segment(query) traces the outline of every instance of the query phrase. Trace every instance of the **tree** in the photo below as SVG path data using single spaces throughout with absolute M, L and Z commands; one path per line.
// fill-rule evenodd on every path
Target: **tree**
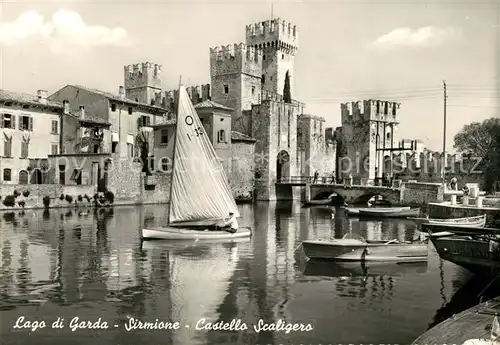
M 479 157 L 485 157 L 495 144 L 495 139 L 497 134 L 500 129 L 500 118 L 492 118 L 484 120 L 482 123 L 474 122 L 464 126 L 462 130 L 454 136 L 454 148 L 465 155 Z
M 285 77 L 283 95 L 283 99 L 285 103 L 291 103 L 292 99 L 291 99 L 290 80 L 289 71 L 287 70 Z
M 479 166 L 474 169 L 478 170 L 482 170 L 484 174 L 485 189 L 488 191 L 493 191 L 500 177 L 500 118 L 488 118 L 481 123 L 474 122 L 463 127 L 461 131 L 454 136 L 454 147 L 463 155 L 467 157 L 480 160 Z

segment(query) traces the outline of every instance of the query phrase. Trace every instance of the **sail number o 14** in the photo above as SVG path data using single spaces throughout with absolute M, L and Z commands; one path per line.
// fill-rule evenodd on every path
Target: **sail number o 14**
M 192 116 L 189 115 L 185 117 L 185 123 L 189 126 L 193 125 L 194 121 L 192 117 Z M 194 129 L 195 136 L 198 137 L 202 135 L 203 134 L 203 130 L 202 127 L 199 127 Z M 188 132 L 187 135 L 187 136 L 190 141 L 191 139 L 191 137 Z

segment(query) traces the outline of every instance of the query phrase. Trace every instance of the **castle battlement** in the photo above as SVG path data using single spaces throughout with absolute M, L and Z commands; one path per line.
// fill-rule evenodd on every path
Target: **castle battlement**
M 201 85 L 187 86 L 186 89 L 192 103 L 195 105 L 204 101 L 211 99 L 211 91 L 210 84 L 203 84 Z M 155 105 L 161 106 L 167 109 L 174 110 L 170 108 L 172 108 L 177 98 L 178 93 L 178 89 L 174 89 L 176 90 L 171 90 L 159 92 L 155 94 Z
M 132 89 L 141 87 L 148 86 L 156 88 L 161 88 L 161 77 L 162 67 L 161 65 L 148 62 L 138 63 L 124 66 L 124 85 L 126 89 Z
M 261 77 L 262 73 L 262 66 L 263 56 L 261 50 L 243 43 L 236 44 L 210 48 L 210 54 L 211 76 L 217 76 L 241 73 L 257 77 Z
M 296 26 L 287 21 L 277 18 L 270 20 L 250 24 L 246 26 L 246 43 L 260 48 L 274 47 L 277 49 L 288 49 L 294 52 L 298 49 L 298 30 Z
M 257 49 L 253 46 L 248 46 L 243 43 L 238 43 L 240 44 L 235 44 L 223 46 L 218 46 L 210 49 L 210 58 L 218 61 L 232 59 L 238 59 L 240 58 L 249 61 L 257 62 L 258 63 L 262 61 L 262 51 L 259 49 Z
M 381 121 L 393 123 L 397 123 L 397 114 L 400 107 L 400 103 L 394 102 L 369 99 L 371 100 L 365 100 L 342 103 L 341 106 L 341 112 L 342 122 L 362 121 L 366 121 L 370 120 L 375 121 Z
M 261 102 L 266 101 L 270 101 L 283 102 L 283 95 L 274 92 L 268 91 L 262 91 L 261 98 Z M 305 108 L 305 104 L 301 102 L 292 99 L 291 104 L 295 107 L 296 107 L 302 110 L 301 111 Z

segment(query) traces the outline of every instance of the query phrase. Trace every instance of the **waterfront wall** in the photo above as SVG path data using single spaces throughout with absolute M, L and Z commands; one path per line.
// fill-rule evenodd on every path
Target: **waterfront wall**
M 170 199 L 170 189 L 171 173 L 155 172 L 151 176 L 146 178 L 151 178 L 154 182 L 154 189 L 150 190 L 146 189 L 143 193 L 143 204 L 159 204 L 168 203 Z
M 485 214 L 487 215 L 487 225 L 489 224 L 498 223 L 500 220 L 500 208 L 496 207 L 477 207 L 473 205 L 452 205 L 448 202 L 443 203 L 430 203 L 428 206 L 428 211 L 429 217 L 434 218 L 438 218 L 442 219 L 449 218 L 459 218 L 477 216 Z
M 134 162 L 128 158 L 124 157 L 119 157 L 119 155 L 112 155 L 111 157 L 112 165 L 109 172 L 107 188 L 114 194 L 116 204 L 137 204 L 142 203 L 142 195 L 144 182 L 142 176 L 142 168 L 140 163 Z
M 401 189 L 401 200 L 402 204 L 409 205 L 421 205 L 426 204 L 430 202 L 442 202 L 444 197 L 444 190 L 442 185 L 430 183 L 411 183 L 407 182 L 402 184 Z
M 232 154 L 231 165 L 229 180 L 232 193 L 236 200 L 247 201 L 253 200 L 253 194 L 255 183 L 255 178 L 254 174 L 255 170 L 255 145 L 253 142 L 233 141 L 231 149 Z
M 43 198 L 47 196 L 50 198 L 50 207 L 69 207 L 74 205 L 75 201 L 81 205 L 85 205 L 90 204 L 84 196 L 88 196 L 93 201 L 93 197 L 97 191 L 96 186 L 84 185 L 60 185 L 56 184 L 12 185 L 0 184 L 0 194 L 1 198 L 0 203 L 0 210 L 20 209 L 23 208 L 19 203 L 24 201 L 24 208 L 44 208 Z M 3 202 L 7 196 L 15 195 L 14 194 L 16 190 L 20 195 L 16 197 L 14 206 L 7 206 L 3 204 Z M 30 192 L 28 196 L 22 195 L 26 192 Z M 70 196 L 71 203 L 65 197 Z M 80 195 L 82 200 L 78 201 Z M 61 200 L 61 194 L 64 198 Z

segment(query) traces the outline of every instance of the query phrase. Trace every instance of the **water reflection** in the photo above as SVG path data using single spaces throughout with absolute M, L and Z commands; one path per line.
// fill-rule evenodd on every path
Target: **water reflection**
M 142 226 L 160 226 L 166 223 L 165 206 L 127 207 L 81 213 L 67 210 L 28 211 L 24 214 L 4 213 L 0 219 L 1 237 L 0 308 L 2 344 L 27 343 L 32 340 L 28 331 L 11 329 L 20 315 L 52 322 L 59 316 L 67 321 L 76 316 L 89 320 L 103 319 L 112 326 L 108 331 L 71 331 L 68 327 L 55 332 L 48 328 L 36 331 L 38 344 L 68 344 L 78 338 L 81 343 L 96 342 L 103 345 L 147 343 L 156 344 L 263 344 L 345 342 L 409 343 L 420 334 L 441 304 L 441 293 L 450 296 L 456 289 L 452 282 L 461 280 L 454 265 L 444 263 L 444 278 L 440 280 L 439 262 L 433 253 L 425 266 L 325 265 L 308 262 L 299 246 L 302 240 L 320 238 L 340 238 L 347 233 L 360 235 L 369 239 L 410 239 L 417 230 L 412 222 L 395 220 L 365 220 L 347 217 L 337 209 L 333 217 L 329 208 L 301 208 L 299 203 L 260 202 L 254 205 L 240 205 L 240 225 L 253 227 L 253 237 L 237 243 L 195 243 L 141 242 L 138 236 Z M 192 327 L 174 331 L 143 331 L 126 332 L 123 326 L 130 316 L 146 321 L 164 320 L 179 321 Z M 301 333 L 255 332 L 252 327 L 260 318 L 268 322 L 278 321 L 312 323 L 315 331 Z M 245 331 L 195 331 L 194 326 L 201 317 L 212 323 L 240 319 L 249 326 Z

